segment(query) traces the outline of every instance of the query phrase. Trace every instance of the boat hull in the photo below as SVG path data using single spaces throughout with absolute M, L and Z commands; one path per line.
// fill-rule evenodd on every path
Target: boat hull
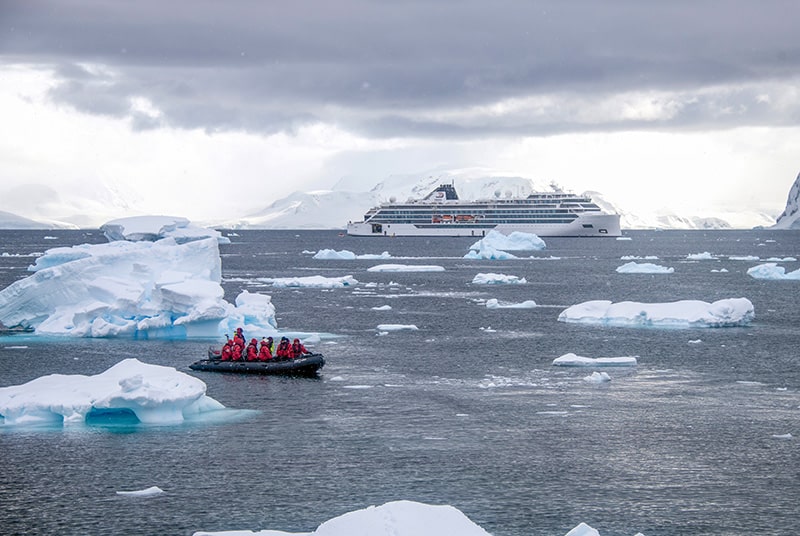
M 620 216 L 616 214 L 583 214 L 569 223 L 535 224 L 492 224 L 470 223 L 439 223 L 423 224 L 385 223 L 377 225 L 367 222 L 348 223 L 347 234 L 353 236 L 382 236 L 459 237 L 482 237 L 492 230 L 507 234 L 514 232 L 531 233 L 541 237 L 621 237 Z
M 324 365 L 325 361 L 322 354 L 310 354 L 298 358 L 290 359 L 274 359 L 267 361 L 223 361 L 219 359 L 203 359 L 189 365 L 191 370 L 243 374 L 272 375 L 315 376 Z

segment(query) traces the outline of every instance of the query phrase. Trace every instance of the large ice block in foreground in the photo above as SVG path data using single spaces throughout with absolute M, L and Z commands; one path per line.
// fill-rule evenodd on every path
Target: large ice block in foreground
M 246 312 L 224 300 L 224 292 L 221 286 L 221 263 L 217 238 L 210 237 L 178 242 L 173 236 L 153 241 L 115 241 L 105 244 L 87 244 L 49 249 L 28 269 L 35 274 L 15 282 L 0 292 L 0 322 L 7 327 L 33 328 L 37 334 L 88 337 L 178 338 L 197 337 L 218 337 L 230 328 L 220 325 L 223 320 L 240 325 L 246 320 L 248 332 L 255 337 L 276 334 L 275 311 L 268 296 L 261 296 L 257 314 L 249 293 L 236 300 L 249 303 Z
M 604 300 L 589 301 L 574 305 L 566 309 L 559 315 L 558 320 L 566 322 L 620 326 L 681 328 L 696 327 L 728 327 L 748 325 L 754 317 L 754 306 L 747 298 L 730 298 L 709 303 L 697 300 L 686 300 L 664 303 L 642 303 L 629 301 L 614 303 Z
M 95 416 L 112 413 L 133 413 L 142 424 L 175 424 L 183 422 L 187 417 L 224 408 L 222 404 L 206 395 L 206 386 L 204 382 L 170 367 L 146 364 L 132 358 L 122 361 L 102 373 L 92 376 L 55 374 L 41 377 L 22 385 L 0 388 L 0 414 L 3 418 L 0 422 L 3 426 L 49 424 L 70 424 L 83 423 Z

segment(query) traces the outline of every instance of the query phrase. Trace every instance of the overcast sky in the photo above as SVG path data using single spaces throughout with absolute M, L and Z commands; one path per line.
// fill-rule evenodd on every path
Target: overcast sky
M 329 189 L 343 177 L 367 189 L 391 174 L 468 168 L 558 182 L 577 191 L 598 190 L 608 199 L 630 207 L 692 209 L 696 212 L 780 212 L 800 164 L 800 1 L 619 0 L 553 1 L 201 1 L 0 1 L 0 210 L 53 218 L 69 217 L 64 211 L 119 218 L 121 210 L 210 218 L 213 212 L 261 208 L 295 190 Z

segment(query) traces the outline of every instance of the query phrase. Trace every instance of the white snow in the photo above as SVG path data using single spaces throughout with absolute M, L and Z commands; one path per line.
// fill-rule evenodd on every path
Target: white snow
M 526 278 L 512 275 L 508 275 L 495 273 L 477 273 L 471 282 L 474 284 L 523 284 L 527 283 Z
M 340 288 L 358 285 L 358 281 L 350 275 L 339 277 L 326 277 L 319 275 L 313 276 L 294 277 L 278 278 L 258 278 L 259 281 L 272 285 L 273 287 L 286 288 L 293 288 L 297 287 L 310 288 Z
M 386 250 L 380 254 L 370 254 L 356 255 L 353 251 L 345 250 L 338 251 L 331 249 L 322 249 L 312 256 L 315 259 L 330 260 L 343 260 L 366 259 L 372 260 L 377 259 L 388 259 L 392 257 Z
M 242 316 L 235 306 L 225 301 L 221 281 L 221 263 L 217 238 L 204 238 L 179 243 L 173 238 L 165 238 L 155 241 L 115 241 L 105 244 L 87 244 L 49 249 L 28 269 L 35 274 L 15 282 L 0 292 L 0 323 L 10 327 L 20 326 L 34 328 L 37 334 L 64 335 L 87 337 L 185 338 L 190 337 L 216 337 L 225 332 L 220 324 L 223 319 L 239 321 Z M 274 309 L 266 296 L 261 299 L 266 303 L 258 315 L 249 315 L 249 321 L 262 335 L 275 333 Z
M 258 531 L 242 530 L 217 531 L 213 532 L 200 531 L 194 532 L 192 536 L 443 536 L 447 535 L 462 536 L 491 536 L 488 532 L 472 521 L 458 509 L 449 505 L 432 505 L 406 500 L 401 500 L 350 512 L 324 522 L 312 532 L 292 533 L 276 530 L 262 530 Z M 585 523 L 580 523 L 564 536 L 599 536 L 599 532 Z
M 500 303 L 496 298 L 491 298 L 486 301 L 486 307 L 490 309 L 528 309 L 537 307 L 536 302 L 532 300 L 528 300 L 518 303 Z
M 748 325 L 754 317 L 754 309 L 752 304 L 747 298 L 729 298 L 710 303 L 697 300 L 684 300 L 666 303 L 643 303 L 627 301 L 616 303 L 604 300 L 596 300 L 574 305 L 564 310 L 558 317 L 558 321 L 616 326 L 636 326 L 685 328 L 686 327 L 727 327 Z
M 791 272 L 786 273 L 784 267 L 779 266 L 775 263 L 766 263 L 764 264 L 758 265 L 747 270 L 747 274 L 756 279 L 773 280 L 800 280 L 800 268 Z
M 799 173 L 789 191 L 785 208 L 783 212 L 778 217 L 775 224 L 772 228 L 777 229 L 800 229 L 800 175 Z
M 637 263 L 632 261 L 620 266 L 616 268 L 616 272 L 628 274 L 667 274 L 675 272 L 673 267 L 667 267 L 651 263 Z
M 3 426 L 49 424 L 70 424 L 85 423 L 87 418 L 99 413 L 120 412 L 133 413 L 143 424 L 174 424 L 183 422 L 187 417 L 224 408 L 222 404 L 206 395 L 206 385 L 200 380 L 173 368 L 143 363 L 136 359 L 130 358 L 122 361 L 102 373 L 93 376 L 53 374 L 35 379 L 22 385 L 0 388 L 0 410 Z
M 556 366 L 585 367 L 602 367 L 633 366 L 637 365 L 637 358 L 633 356 L 613 357 L 608 357 L 594 358 L 579 356 L 573 353 L 567 353 L 555 359 L 552 364 Z
M 150 497 L 162 494 L 165 492 L 162 489 L 156 486 L 152 486 L 146 489 L 131 491 L 117 491 L 116 494 L 118 495 L 132 497 Z
M 178 244 L 206 238 L 216 238 L 220 244 L 229 244 L 230 240 L 214 229 L 210 229 L 194 225 L 186 218 L 167 216 L 156 216 L 152 215 L 123 218 L 110 221 L 99 227 L 109 241 L 154 241 L 169 237 L 174 238 Z
M 533 251 L 545 249 L 546 245 L 545 242 L 535 234 L 515 231 L 507 235 L 492 229 L 486 236 L 477 241 L 470 246 L 470 250 L 480 250 L 482 246 L 488 246 L 495 249 L 505 251 Z
M 412 265 L 390 264 L 382 264 L 373 266 L 367 269 L 368 272 L 441 272 L 446 270 L 443 266 L 435 265 Z
M 375 328 L 378 330 L 387 332 L 391 331 L 412 330 L 418 330 L 418 326 L 411 324 L 380 324 Z

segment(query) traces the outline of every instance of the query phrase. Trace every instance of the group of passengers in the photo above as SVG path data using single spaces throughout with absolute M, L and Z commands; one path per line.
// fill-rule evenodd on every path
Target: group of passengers
M 232 339 L 226 334 L 227 341 L 223 346 L 221 352 L 221 361 L 268 361 L 274 359 L 294 359 L 310 353 L 297 337 L 291 344 L 287 337 L 282 337 L 273 355 L 273 337 L 262 338 L 259 345 L 258 341 L 254 338 L 247 344 L 241 327 L 238 327 Z

